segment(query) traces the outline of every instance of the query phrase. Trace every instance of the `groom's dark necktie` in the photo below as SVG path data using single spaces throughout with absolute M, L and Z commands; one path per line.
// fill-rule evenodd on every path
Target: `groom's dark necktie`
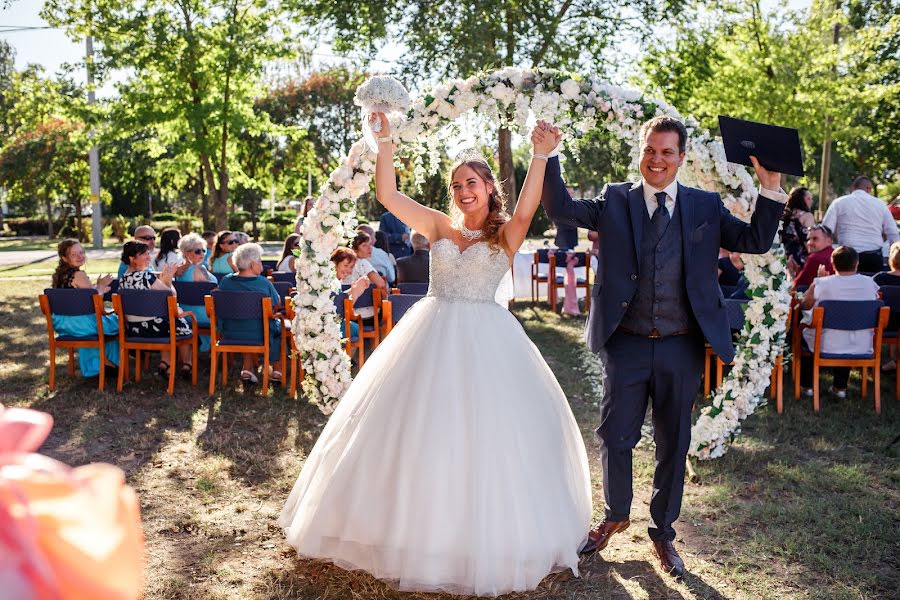
M 657 192 L 655 196 L 658 206 L 651 218 L 651 224 L 653 225 L 658 238 L 661 238 L 665 232 L 671 218 L 666 207 L 666 202 L 667 196 L 666 192 Z

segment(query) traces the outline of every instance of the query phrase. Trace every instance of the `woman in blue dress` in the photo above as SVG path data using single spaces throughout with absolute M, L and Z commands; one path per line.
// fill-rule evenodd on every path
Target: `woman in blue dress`
M 238 244 L 237 238 L 233 231 L 224 230 L 218 233 L 210 260 L 212 261 L 212 266 L 211 271 L 214 273 L 229 273 L 238 271 L 232 257 L 234 251 Z
M 271 298 L 273 307 L 281 303 L 281 297 L 271 282 L 263 276 L 262 249 L 257 243 L 242 244 L 234 253 L 233 258 L 238 269 L 237 273 L 228 275 L 219 282 L 219 289 L 225 291 L 248 291 L 261 292 Z M 221 319 L 217 321 L 221 329 L 223 337 L 253 340 L 263 339 L 262 323 L 249 320 Z M 280 320 L 270 321 L 270 363 L 272 367 L 271 378 L 273 382 L 281 382 L 282 376 L 280 357 L 280 343 L 281 333 Z M 256 374 L 256 354 L 244 354 L 241 375 L 241 381 L 254 383 L 258 381 Z
M 338 247 L 331 255 L 330 260 L 334 264 L 336 276 L 339 282 L 351 277 L 357 262 L 357 255 L 351 248 L 343 247 Z M 368 289 L 370 282 L 367 277 L 363 276 L 354 280 L 350 283 L 350 287 L 345 290 L 339 285 L 335 291 L 337 293 L 345 291 L 353 304 Z M 350 338 L 359 337 L 359 327 L 356 321 L 350 321 Z M 345 331 L 344 326 L 344 321 L 342 321 L 342 332 Z
M 96 284 L 92 283 L 86 273 L 80 269 L 86 264 L 86 255 L 79 241 L 74 239 L 65 239 L 58 246 L 59 263 L 52 277 L 52 288 L 94 289 L 101 295 L 108 291 L 113 278 L 109 274 L 98 276 Z M 64 315 L 52 314 L 53 327 L 58 334 L 83 337 L 98 335 L 96 316 L 92 315 Z M 99 375 L 101 366 L 99 350 L 91 348 L 78 349 L 79 368 L 83 377 L 93 377 Z M 106 367 L 117 368 L 119 352 L 117 340 L 105 343 Z M 102 317 L 103 334 L 117 334 L 119 329 L 118 318 L 114 315 L 106 315 Z
M 217 283 L 217 278 L 208 271 L 204 263 L 207 247 L 206 240 L 194 232 L 180 238 L 178 248 L 187 266 L 182 274 L 176 276 L 176 281 L 187 282 L 206 282 Z M 192 312 L 196 315 L 198 327 L 205 328 L 209 327 L 210 322 L 204 305 L 188 305 L 180 303 L 182 310 Z M 211 341 L 209 336 L 203 334 L 200 338 L 200 351 L 207 352 L 210 348 Z

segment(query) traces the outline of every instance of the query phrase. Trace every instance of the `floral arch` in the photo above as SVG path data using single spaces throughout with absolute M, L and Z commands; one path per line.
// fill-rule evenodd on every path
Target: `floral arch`
M 631 148 L 631 172 L 638 174 L 639 124 L 656 115 L 667 114 L 684 121 L 689 132 L 686 159 L 678 178 L 685 184 L 720 192 L 726 206 L 738 217 L 748 221 L 756 198 L 756 185 L 746 169 L 727 162 L 721 141 L 664 102 L 602 81 L 555 71 L 537 71 L 507 68 L 478 76 L 447 81 L 414 100 L 408 111 L 391 115 L 392 133 L 399 145 L 398 156 L 412 160 L 418 181 L 437 169 L 445 126 L 472 112 L 526 136 L 529 116 L 553 122 L 569 134 L 580 135 L 600 126 L 619 138 Z M 356 226 L 355 199 L 368 190 L 374 173 L 374 155 L 365 140 L 360 138 L 328 180 L 303 225 L 299 260 L 293 332 L 306 374 L 302 387 L 309 398 L 330 411 L 351 383 L 350 359 L 341 349 L 342 333 L 331 296 L 337 282 L 329 258 L 334 249 L 352 237 Z M 739 337 L 734 367 L 693 426 L 690 454 L 705 460 L 723 455 L 730 441 L 739 433 L 742 420 L 767 400 L 764 395 L 775 359 L 783 352 L 790 286 L 785 272 L 783 252 L 778 246 L 766 255 L 746 255 L 744 259 L 750 302 L 746 309 L 744 328 Z

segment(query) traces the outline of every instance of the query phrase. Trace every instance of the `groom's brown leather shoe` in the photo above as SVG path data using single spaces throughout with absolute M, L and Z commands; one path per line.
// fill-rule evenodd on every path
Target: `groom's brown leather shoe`
M 664 540 L 659 541 L 651 541 L 651 547 L 654 555 L 659 561 L 660 566 L 667 574 L 671 575 L 677 579 L 683 578 L 685 570 L 684 563 L 675 549 L 672 541 Z
M 583 555 L 588 555 L 606 548 L 613 534 L 626 530 L 630 524 L 629 518 L 623 521 L 609 521 L 604 519 L 599 525 L 588 533 L 588 539 L 584 546 L 578 551 Z

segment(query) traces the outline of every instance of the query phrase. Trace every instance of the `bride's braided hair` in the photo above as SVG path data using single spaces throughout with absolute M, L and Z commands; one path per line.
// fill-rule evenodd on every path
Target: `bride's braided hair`
M 501 250 L 500 243 L 499 229 L 510 218 L 506 211 L 506 197 L 499 182 L 497 181 L 489 164 L 482 156 L 472 153 L 465 153 L 458 158 L 451 168 L 448 177 L 448 193 L 450 197 L 450 215 L 454 223 L 458 224 L 462 223 L 462 214 L 453 200 L 452 181 L 457 170 L 464 165 L 470 168 L 486 183 L 491 185 L 492 190 L 488 197 L 489 205 L 489 212 L 482 229 L 482 237 L 493 250 Z

